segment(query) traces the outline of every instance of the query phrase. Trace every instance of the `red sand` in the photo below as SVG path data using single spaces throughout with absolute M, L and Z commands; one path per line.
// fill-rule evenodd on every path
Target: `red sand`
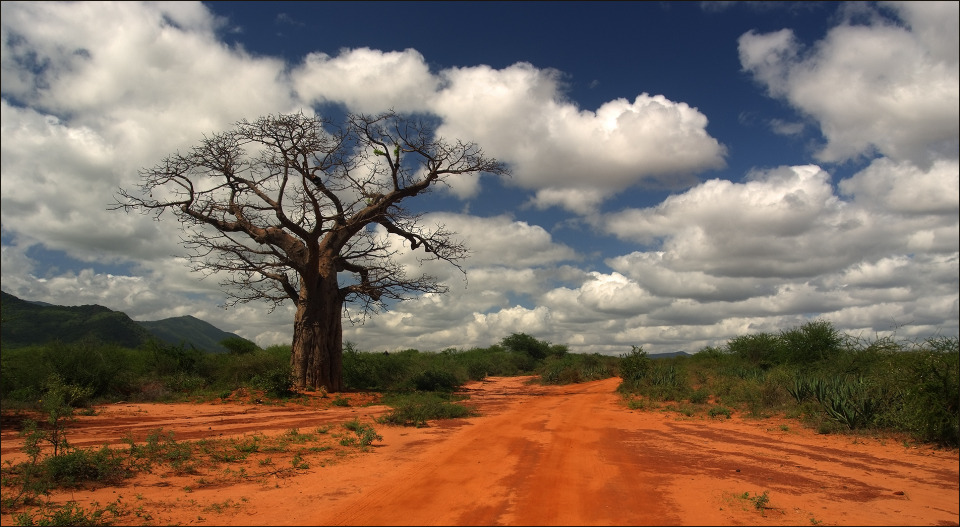
M 384 406 L 366 406 L 377 394 L 344 393 L 351 406 L 331 406 L 332 396 L 279 406 L 244 403 L 113 404 L 100 407 L 96 416 L 79 416 L 67 432 L 71 446 L 119 445 L 127 434 L 140 440 L 157 427 L 175 434 L 176 441 L 282 434 L 294 428 L 305 434 L 329 424 L 331 450 L 303 455 L 309 469 L 292 471 L 293 452 L 259 452 L 244 463 L 223 463 L 195 474 L 177 475 L 164 468 L 126 481 L 120 486 L 62 491 L 50 496 L 55 505 L 71 500 L 88 510 L 113 504 L 125 512 L 116 524 L 165 525 L 958 525 L 960 521 L 958 450 L 913 445 L 900 439 L 818 434 L 789 419 L 687 417 L 675 412 L 628 410 L 615 392 L 619 378 L 551 388 L 527 383 L 529 377 L 491 378 L 468 385 L 469 403 L 482 413 L 480 417 L 432 422 L 425 428 L 386 426 L 372 420 L 389 409 Z M 384 438 L 365 451 L 337 445 L 342 423 L 355 418 L 372 426 Z M 2 462 L 23 460 L 16 431 L 4 418 Z M 14 525 L 12 516 L 3 514 L 2 525 Z

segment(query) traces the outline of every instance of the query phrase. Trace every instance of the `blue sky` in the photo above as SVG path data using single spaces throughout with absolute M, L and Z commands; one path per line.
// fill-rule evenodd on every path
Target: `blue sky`
M 145 321 L 190 314 L 264 345 L 291 341 L 292 305 L 270 312 L 264 303 L 225 309 L 215 276 L 201 280 L 184 265 L 177 226 L 107 209 L 118 187 L 136 186 L 138 170 L 240 120 L 303 109 L 327 115 L 393 110 L 431 114 L 443 136 L 475 141 L 512 168 L 512 178 L 474 177 L 407 204 L 460 234 L 472 251 L 465 278 L 452 266 L 420 266 L 412 253 L 399 256 L 412 272 L 430 272 L 451 287 L 446 295 L 414 298 L 360 324 L 345 323 L 345 338 L 364 350 L 486 347 L 517 331 L 578 351 L 621 355 L 637 345 L 652 353 L 696 350 L 748 333 L 787 329 L 821 317 L 854 337 L 957 335 L 960 226 L 958 3 L 722 2 L 222 2 L 208 3 L 2 2 L 2 288 L 22 298 L 65 305 L 100 304 Z

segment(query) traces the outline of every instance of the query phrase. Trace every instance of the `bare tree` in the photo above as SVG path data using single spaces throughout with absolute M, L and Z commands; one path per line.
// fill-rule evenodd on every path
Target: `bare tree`
M 342 391 L 342 319 L 348 306 L 357 306 L 364 316 L 388 308 L 386 301 L 405 299 L 416 293 L 447 291 L 436 278 L 424 274 L 410 278 L 395 259 L 398 239 L 427 259 L 444 260 L 456 266 L 469 252 L 442 224 L 427 228 L 420 224 L 421 216 L 399 206 L 402 200 L 424 193 L 450 176 L 460 174 L 509 174 L 506 165 L 486 156 L 476 144 L 438 139 L 429 125 L 389 112 L 375 116 L 351 115 L 337 128 L 323 118 L 294 114 L 263 117 L 254 122 L 241 121 L 230 131 L 206 137 L 187 154 L 174 153 L 152 168 L 142 170 L 138 193 L 120 189 L 114 209 L 133 210 L 159 218 L 168 210 L 180 221 L 193 270 L 228 277 L 220 283 L 229 297 L 228 306 L 260 299 L 272 304 L 271 311 L 288 299 L 296 304 L 291 361 L 294 388 L 323 388 L 332 392 Z

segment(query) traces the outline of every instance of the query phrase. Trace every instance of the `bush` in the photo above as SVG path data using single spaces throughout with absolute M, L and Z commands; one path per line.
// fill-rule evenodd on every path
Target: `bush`
M 45 458 L 43 462 L 43 471 L 57 486 L 68 487 L 75 487 L 84 482 L 117 483 L 127 477 L 127 471 L 124 466 L 124 461 L 120 454 L 104 445 L 101 449 L 94 451 L 79 449 L 72 449 L 62 454 Z
M 251 380 L 252 385 L 264 391 L 267 396 L 278 398 L 287 398 L 295 394 L 293 387 L 292 371 L 289 363 L 274 366 L 271 370 L 255 376 Z
M 500 345 L 504 348 L 513 352 L 524 354 L 536 361 L 540 361 L 550 356 L 564 356 L 567 352 L 567 346 L 561 345 L 552 345 L 548 342 L 539 340 L 531 336 L 524 333 L 515 333 L 502 339 Z
M 727 345 L 729 352 L 741 358 L 747 363 L 762 369 L 768 368 L 779 362 L 783 356 L 782 347 L 783 343 L 781 339 L 768 333 L 759 333 L 757 334 L 739 336 L 730 340 Z
M 393 395 L 385 398 L 383 402 L 394 409 L 378 419 L 378 422 L 396 425 L 422 427 L 426 426 L 428 420 L 458 418 L 476 415 L 475 411 L 463 405 L 453 402 L 451 395 L 432 392 L 416 392 L 411 394 L 399 395 Z
M 714 406 L 708 411 L 708 415 L 711 417 L 723 416 L 728 419 L 731 418 L 732 412 L 729 408 L 722 406 Z
M 619 375 L 626 383 L 635 383 L 645 378 L 651 367 L 651 360 L 646 352 L 639 346 L 632 346 L 631 352 L 620 356 L 619 369 Z
M 428 369 L 430 370 L 421 371 L 413 375 L 411 382 L 415 390 L 425 391 L 453 392 L 462 384 L 453 373 L 444 370 L 436 369 Z
M 792 329 L 781 331 L 779 338 L 781 342 L 780 351 L 780 357 L 775 357 L 777 364 L 806 364 L 831 360 L 841 353 L 844 339 L 843 335 L 835 329 L 830 322 L 823 320 L 816 320 Z
M 910 358 L 905 367 L 897 369 L 904 375 L 900 386 L 901 404 L 897 407 L 898 413 L 892 420 L 912 433 L 920 440 L 951 446 L 960 445 L 960 359 L 958 348 L 958 338 L 948 338 L 930 339 L 923 344 L 923 348 L 906 354 Z
M 363 390 L 384 391 L 399 389 L 410 374 L 414 354 L 401 352 L 395 353 L 380 353 L 362 352 L 354 348 L 352 344 L 347 342 L 343 351 L 342 372 L 344 385 L 351 389 Z

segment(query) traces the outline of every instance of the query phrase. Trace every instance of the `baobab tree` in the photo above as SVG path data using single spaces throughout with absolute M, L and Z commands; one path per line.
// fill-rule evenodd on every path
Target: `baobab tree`
M 424 193 L 454 175 L 509 174 L 506 165 L 485 155 L 478 144 L 438 139 L 429 125 L 391 112 L 373 116 L 349 115 L 339 127 L 322 118 L 301 113 L 262 117 L 254 122 L 239 121 L 233 130 L 206 137 L 186 154 L 171 154 L 154 167 L 140 171 L 141 182 L 136 191 L 120 189 L 113 209 L 153 214 L 158 221 L 167 210 L 177 219 L 193 270 L 224 277 L 220 283 L 228 297 L 227 306 L 259 300 L 271 303 L 271 311 L 289 299 L 296 304 L 291 353 L 292 384 L 295 389 L 323 388 L 331 392 L 342 391 L 342 319 L 348 307 L 358 309 L 364 316 L 386 309 L 388 300 L 403 300 L 419 293 L 444 293 L 447 289 L 434 277 L 424 274 L 409 276 L 397 261 L 398 241 L 425 259 L 445 260 L 464 272 L 458 262 L 469 254 L 466 246 L 442 225 L 422 226 L 422 216 L 401 207 L 401 201 Z

